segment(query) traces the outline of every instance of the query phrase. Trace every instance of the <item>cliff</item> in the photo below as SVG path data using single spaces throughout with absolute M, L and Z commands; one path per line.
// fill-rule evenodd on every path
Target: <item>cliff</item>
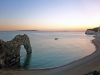
M 0 39 L 0 68 L 7 67 L 11 66 L 11 65 L 15 64 L 20 61 L 20 51 L 21 45 L 24 45 L 24 47 L 26 50 L 27 54 L 30 54 L 32 51 L 29 38 L 26 34 L 22 35 L 18 35 L 14 37 L 11 41 L 8 41 L 6 42 Z
M 90 35 L 95 35 L 96 33 L 97 31 L 98 33 L 98 27 L 91 29 L 87 29 L 85 33 L 85 34 Z

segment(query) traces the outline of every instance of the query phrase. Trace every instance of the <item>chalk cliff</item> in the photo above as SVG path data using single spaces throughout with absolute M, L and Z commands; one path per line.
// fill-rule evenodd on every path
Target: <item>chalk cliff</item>
M 23 35 L 18 35 L 14 37 L 11 41 L 8 41 L 6 42 L 0 39 L 0 68 L 7 67 L 11 66 L 11 65 L 15 64 L 20 61 L 20 51 L 21 45 L 24 45 L 24 47 L 26 50 L 27 54 L 30 54 L 32 51 L 30 42 L 29 37 L 25 34 Z
M 85 33 L 85 34 L 90 35 L 95 35 L 97 33 L 95 31 L 88 29 L 87 30 Z
M 98 31 L 98 27 L 91 29 L 87 29 L 85 33 L 85 34 L 90 35 L 96 35 L 96 34 Z

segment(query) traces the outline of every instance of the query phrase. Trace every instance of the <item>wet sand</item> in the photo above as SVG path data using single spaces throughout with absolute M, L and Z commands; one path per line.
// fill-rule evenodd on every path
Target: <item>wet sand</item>
M 0 75 L 82 75 L 87 73 L 91 71 L 98 70 L 96 71 L 100 71 L 100 43 L 95 39 L 92 41 L 96 47 L 96 51 L 92 53 L 92 54 L 81 59 L 76 61 L 74 61 L 70 63 L 69 64 L 54 68 L 49 69 L 45 69 L 33 70 L 27 69 L 25 70 L 26 69 L 20 70 L 15 70 L 17 69 L 13 70 L 15 69 L 5 70 L 0 71 Z

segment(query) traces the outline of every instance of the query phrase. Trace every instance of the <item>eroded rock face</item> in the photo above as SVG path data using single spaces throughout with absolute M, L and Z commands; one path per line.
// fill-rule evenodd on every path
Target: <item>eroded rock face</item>
M 96 35 L 96 32 L 92 30 L 88 30 L 90 29 L 86 30 L 85 34 L 90 35 Z
M 29 38 L 26 34 L 22 35 L 18 35 L 14 37 L 11 41 L 8 41 L 6 42 L 0 39 L 0 68 L 7 67 L 8 67 L 20 61 L 20 51 L 21 45 L 24 45 L 24 47 L 26 50 L 27 54 L 30 54 L 32 51 Z

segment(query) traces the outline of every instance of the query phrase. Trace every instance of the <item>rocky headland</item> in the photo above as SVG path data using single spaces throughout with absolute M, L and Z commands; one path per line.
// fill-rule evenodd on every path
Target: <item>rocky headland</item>
M 91 29 L 87 29 L 85 33 L 85 34 L 90 35 L 96 35 L 96 34 L 98 31 L 98 27 Z

